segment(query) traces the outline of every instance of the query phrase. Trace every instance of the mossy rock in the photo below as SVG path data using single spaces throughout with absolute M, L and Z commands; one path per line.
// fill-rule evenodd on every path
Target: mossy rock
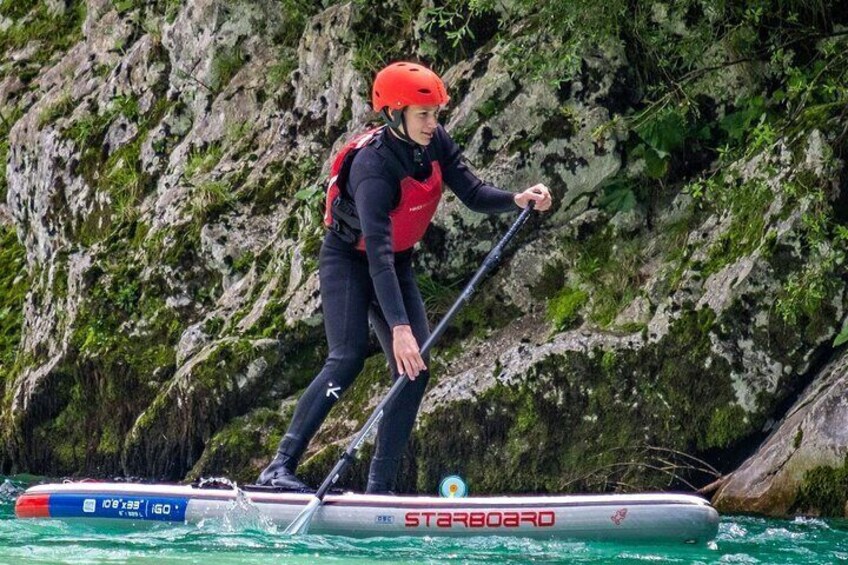
M 683 315 L 664 339 L 636 350 L 572 352 L 551 355 L 529 367 L 520 382 L 495 386 L 474 398 L 445 406 L 423 417 L 416 434 L 419 491 L 434 492 L 442 476 L 457 473 L 465 477 L 474 493 L 539 492 L 566 492 L 684 488 L 686 481 L 706 480 L 691 468 L 686 468 L 684 455 L 704 456 L 712 447 L 734 445 L 754 431 L 737 412 L 729 364 L 711 352 L 709 338 L 715 316 L 708 309 Z M 680 468 L 663 472 L 659 461 L 680 456 Z M 710 363 L 709 377 L 703 370 Z
M 142 265 L 132 248 L 134 236 L 145 231 L 143 225 L 123 225 L 108 241 L 95 266 L 84 274 L 77 312 L 71 330 L 69 349 L 60 362 L 41 378 L 37 389 L 28 393 L 30 406 L 10 428 L 8 433 L 18 437 L 16 457 L 32 471 L 53 475 L 83 474 L 97 476 L 120 474 L 120 453 L 123 441 L 138 416 L 139 407 L 148 405 L 155 397 L 159 384 L 173 374 L 175 359 L 174 347 L 184 325 L 175 311 L 166 305 L 162 292 L 163 282 L 154 277 L 140 281 Z M 52 286 L 45 291 L 58 301 L 67 294 L 67 258 L 59 256 L 54 259 L 54 277 Z M 26 366 L 37 366 L 47 360 L 34 360 Z
M 848 465 L 848 455 L 841 467 L 819 466 L 807 471 L 799 488 L 794 506 L 794 511 L 802 514 L 835 517 L 848 517 Z
M 289 403 L 280 410 L 273 410 L 269 408 L 259 408 L 244 416 L 235 418 L 214 435 L 204 451 L 202 456 L 186 477 L 187 481 L 207 477 L 227 477 L 241 484 L 252 484 L 262 470 L 272 458 L 290 420 L 294 405 Z
M 565 287 L 554 297 L 548 302 L 547 311 L 548 318 L 552 323 L 555 329 L 561 331 L 569 328 L 575 325 L 578 320 L 578 315 L 581 308 L 589 300 L 589 294 L 583 290 L 569 287 Z
M 36 0 L 3 0 L 0 4 L 0 10 L 7 19 L 0 35 L 0 51 L 7 54 L 29 46 L 35 50 L 27 60 L 35 68 L 42 69 L 48 66 L 56 53 L 66 52 L 83 38 L 82 26 L 86 18 L 87 6 L 83 0 L 70 0 L 62 4 L 64 10 L 58 11 L 48 2 Z M 33 78 L 28 75 L 25 80 Z M 31 72 L 28 68 L 27 75 Z
M 4 384 L 7 377 L 11 375 L 16 358 L 23 322 L 23 306 L 26 293 L 29 283 L 26 270 L 26 256 L 25 249 L 18 240 L 15 230 L 0 226 L 0 262 L 4 267 L 0 276 L 0 384 Z
M 69 358 L 65 365 L 53 372 L 49 403 L 57 407 L 49 417 L 29 430 L 30 422 L 24 424 L 23 429 L 28 467 L 40 473 L 52 476 L 81 475 L 100 478 L 121 475 L 120 452 L 123 440 L 135 419 L 135 402 L 151 394 L 139 387 L 139 378 L 132 373 L 110 373 L 88 362 L 80 362 L 75 358 Z M 110 410 L 104 411 L 103 406 L 108 406 Z
M 139 417 L 127 440 L 123 455 L 123 466 L 126 473 L 173 480 L 181 478 L 199 459 L 206 445 L 223 425 L 234 417 L 242 415 L 253 406 L 262 403 L 262 391 L 266 390 L 272 378 L 279 373 L 284 353 L 278 340 L 245 340 L 227 338 L 209 346 L 179 371 L 168 385 Z

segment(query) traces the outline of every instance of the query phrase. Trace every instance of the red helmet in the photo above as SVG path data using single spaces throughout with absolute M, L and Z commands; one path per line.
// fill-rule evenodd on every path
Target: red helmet
M 410 105 L 437 106 L 447 103 L 449 99 L 443 82 L 438 75 L 431 70 L 419 64 L 408 62 L 397 62 L 389 65 L 380 71 L 375 78 L 372 91 L 372 102 L 374 110 L 378 112 L 384 109 L 391 111 L 401 109 Z

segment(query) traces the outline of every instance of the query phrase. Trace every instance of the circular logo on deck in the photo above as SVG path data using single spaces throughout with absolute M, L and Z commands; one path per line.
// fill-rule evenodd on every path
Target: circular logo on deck
M 444 478 L 440 483 L 439 492 L 442 497 L 451 498 L 458 498 L 465 497 L 468 492 L 466 484 L 463 479 L 456 475 L 452 475 Z

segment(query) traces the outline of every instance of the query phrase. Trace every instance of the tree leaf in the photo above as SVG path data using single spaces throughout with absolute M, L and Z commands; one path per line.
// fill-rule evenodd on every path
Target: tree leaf
M 835 338 L 833 343 L 833 347 L 838 347 L 842 345 L 848 341 L 848 320 L 846 320 L 840 333 Z
M 634 208 L 636 201 L 636 196 L 630 185 L 624 179 L 618 179 L 610 182 L 603 188 L 604 194 L 600 199 L 599 204 L 604 210 L 612 214 L 620 212 L 627 212 Z
M 674 109 L 668 109 L 661 112 L 638 127 L 636 131 L 640 138 L 648 145 L 661 157 L 665 157 L 678 148 L 682 146 L 687 130 L 686 124 L 682 115 Z
M 668 164 L 669 160 L 667 155 L 662 155 L 650 148 L 647 149 L 644 154 L 646 166 L 646 172 L 648 176 L 654 179 L 659 179 L 665 176 L 668 170 Z
M 762 96 L 758 96 L 745 100 L 743 106 L 738 111 L 728 114 L 720 120 L 719 127 L 726 132 L 729 138 L 734 141 L 739 141 L 743 139 L 751 128 L 752 124 L 762 116 L 765 110 L 765 104 Z

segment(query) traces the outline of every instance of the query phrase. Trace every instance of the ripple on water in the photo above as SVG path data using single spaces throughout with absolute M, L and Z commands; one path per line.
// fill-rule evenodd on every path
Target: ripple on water
M 748 533 L 747 529 L 742 525 L 737 523 L 730 522 L 720 524 L 719 531 L 717 538 L 720 540 L 745 538 Z
M 784 527 L 768 527 L 763 533 L 753 536 L 752 541 L 757 542 L 763 542 L 771 544 L 777 542 L 795 542 L 803 540 L 807 537 L 807 532 L 803 531 L 794 531 Z
M 758 559 L 746 553 L 740 553 L 738 554 L 726 554 L 721 556 L 719 563 L 737 563 L 752 564 L 761 563 Z
M 831 526 L 824 520 L 819 518 L 798 516 L 793 519 L 792 522 L 793 525 L 799 525 L 810 528 L 815 528 L 827 530 L 832 530 Z

